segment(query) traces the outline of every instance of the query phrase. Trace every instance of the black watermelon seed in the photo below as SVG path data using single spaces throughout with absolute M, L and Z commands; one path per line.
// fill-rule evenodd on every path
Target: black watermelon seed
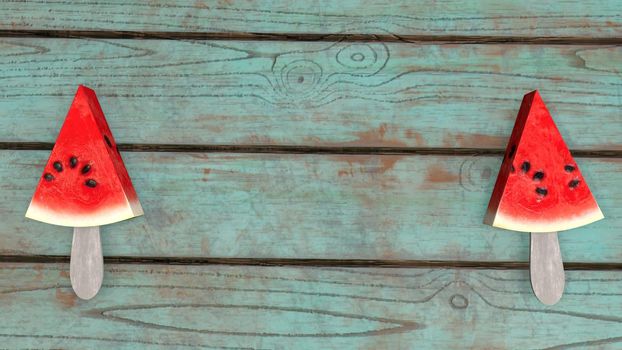
M 87 181 L 86 179 L 85 185 L 92 188 L 96 187 L 97 183 L 96 181 L 92 179 L 88 179 Z
M 538 172 L 534 173 L 533 178 L 534 181 L 539 181 L 543 179 L 544 177 L 544 173 L 541 171 L 536 171 Z
M 575 169 L 575 167 L 571 165 L 566 165 L 564 168 L 565 171 L 568 172 L 573 172 Z
M 511 164 L 510 169 L 511 173 L 514 173 L 515 172 L 515 168 L 513 164 Z
M 58 172 L 62 172 L 63 170 L 63 168 L 62 164 L 58 161 L 54 162 L 53 165 L 54 169 Z
M 109 136 L 104 135 L 104 137 L 105 141 L 110 148 L 112 148 L 112 144 L 109 138 L 107 137 Z
M 528 161 L 524 161 L 521 166 L 521 170 L 525 173 L 527 173 L 530 169 L 530 163 Z
M 82 168 L 81 173 L 84 174 L 88 173 L 91 169 L 91 166 L 87 164 L 88 165 L 86 165 Z
M 509 153 L 508 154 L 508 158 L 513 158 L 511 157 L 515 154 L 516 148 L 516 146 L 514 145 L 512 145 Z
M 535 191 L 540 195 L 545 196 L 546 196 L 548 192 L 547 189 L 539 187 L 537 187 Z
M 77 165 L 78 161 L 77 157 L 73 156 L 75 157 L 71 157 L 69 161 L 70 168 L 75 168 Z
M 43 177 L 44 177 L 45 180 L 49 182 L 50 181 L 54 180 L 54 176 L 53 175 L 49 173 L 45 173 Z
M 568 184 L 569 187 L 571 188 L 575 188 L 579 185 L 580 181 L 581 180 L 575 179 L 571 180 Z

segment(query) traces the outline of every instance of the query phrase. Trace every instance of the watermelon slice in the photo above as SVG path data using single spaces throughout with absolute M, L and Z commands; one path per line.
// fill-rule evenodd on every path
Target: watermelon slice
M 144 214 L 138 198 L 94 91 L 84 86 L 80 85 L 31 201 L 25 217 L 51 224 L 72 227 L 88 227 L 105 225 Z
M 515 231 L 532 232 L 554 232 L 572 229 L 600 220 L 604 217 L 577 165 L 566 145 L 540 95 L 537 90 L 524 96 L 522 103 L 489 204 L 484 222 L 493 226 Z

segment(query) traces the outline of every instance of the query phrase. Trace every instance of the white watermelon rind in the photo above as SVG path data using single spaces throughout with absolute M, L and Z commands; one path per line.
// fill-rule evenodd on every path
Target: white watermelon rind
M 556 232 L 568 230 L 587 225 L 604 218 L 603 214 L 599 207 L 596 208 L 581 215 L 577 215 L 569 218 L 565 218 L 557 220 L 552 220 L 548 219 L 544 220 L 529 220 L 521 218 L 517 218 L 502 213 L 498 211 L 494 217 L 493 222 L 485 222 L 495 227 L 496 227 L 514 231 L 536 233 Z
M 128 201 L 126 205 L 121 205 L 105 209 L 100 209 L 92 213 L 86 213 L 75 214 L 57 211 L 36 203 L 31 202 L 25 215 L 25 217 L 42 222 L 55 225 L 69 227 L 88 227 L 101 226 L 129 219 L 134 217 L 143 215 L 143 210 L 138 200 L 134 201 Z

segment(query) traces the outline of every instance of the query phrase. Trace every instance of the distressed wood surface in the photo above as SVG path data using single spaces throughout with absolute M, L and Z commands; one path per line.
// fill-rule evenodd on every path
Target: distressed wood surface
M 95 88 L 118 141 L 136 150 L 142 145 L 265 146 L 439 148 L 499 149 L 505 146 L 523 94 L 537 88 L 542 93 L 570 148 L 585 151 L 621 151 L 622 49 L 619 45 L 622 32 L 622 7 L 618 0 L 549 2 L 481 1 L 389 2 L 385 0 L 313 1 L 271 3 L 232 1 L 151 1 L 147 2 L 0 0 L 0 148 L 38 147 L 54 141 L 78 83 Z M 35 222 L 22 217 L 49 152 L 0 150 L 0 254 L 49 263 L 0 263 L 0 348 L 133 349 L 205 348 L 222 349 L 558 349 L 613 349 L 622 347 L 622 278 L 619 271 L 568 271 L 564 298 L 552 308 L 541 305 L 531 291 L 528 270 L 414 269 L 222 266 L 107 265 L 102 290 L 92 301 L 79 300 L 71 289 L 69 264 L 55 264 L 49 255 L 69 256 L 72 230 Z M 481 223 L 501 157 L 487 156 L 194 153 L 123 152 L 146 216 L 102 228 L 103 254 L 139 262 L 141 258 L 243 258 L 248 263 L 262 259 L 357 259 L 470 261 L 495 268 L 529 260 L 529 235 L 490 228 Z M 622 158 L 577 158 L 607 219 L 559 236 L 564 262 L 619 264 L 622 258 Z M 10 35 L 86 35 L 91 39 L 9 37 Z M 122 35 L 163 38 L 155 40 L 118 40 Z M 173 38 L 215 38 L 240 40 L 173 40 Z
M 434 2 L 420 0 L 414 1 L 354 0 L 336 2 L 332 1 L 301 1 L 271 2 L 269 7 L 264 2 L 232 1 L 170 1 L 128 2 L 117 0 L 79 2 L 59 1 L 33 1 L 1 0 L 0 5 L 0 28 L 16 30 L 77 30 L 195 32 L 284 33 L 288 34 L 307 33 L 323 34 L 344 33 L 386 34 L 394 36 L 425 35 L 549 36 L 580 37 L 619 37 L 622 32 L 622 7 L 617 0 L 580 0 L 546 2 L 535 0 L 518 2 L 510 0 L 462 1 L 457 0 Z
M 523 94 L 536 88 L 540 90 L 569 146 L 576 150 L 622 150 L 621 96 L 622 48 L 618 46 L 461 45 L 368 43 L 138 40 L 1 38 L 0 46 L 0 142 L 54 142 L 78 83 L 83 83 L 95 88 L 116 138 L 120 143 L 181 144 L 295 145 L 328 146 L 504 148 L 513 125 Z
M 528 261 L 530 235 L 493 228 L 482 223 L 485 211 L 500 163 L 500 157 L 474 156 L 314 155 L 186 153 L 150 153 L 131 152 L 122 154 L 146 214 L 128 221 L 102 227 L 103 250 L 105 256 L 292 258 L 455 260 L 482 261 Z M 0 253 L 7 255 L 68 255 L 71 244 L 71 230 L 26 219 L 24 213 L 48 155 L 47 151 L 0 151 L 0 176 L 2 180 L 0 210 Z M 622 159 L 576 158 L 607 219 L 561 234 L 560 241 L 565 262 L 620 262 L 622 248 L 622 186 Z
M 618 272 L 588 271 L 569 271 L 567 290 L 559 304 L 548 308 L 537 301 L 530 290 L 528 271 L 416 269 L 334 269 L 263 267 L 119 265 L 106 266 L 104 285 L 97 297 L 90 301 L 77 300 L 70 287 L 67 265 L 0 264 L 0 312 L 3 318 L 0 328 L 1 346 L 11 348 L 54 348 L 73 349 L 96 348 L 133 349 L 139 348 L 292 349 L 554 349 L 560 348 L 617 349 L 622 341 L 621 295 L 622 277 Z

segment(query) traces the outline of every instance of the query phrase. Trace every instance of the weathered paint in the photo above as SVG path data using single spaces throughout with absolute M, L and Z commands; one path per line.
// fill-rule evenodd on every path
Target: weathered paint
M 110 256 L 130 256 L 282 258 L 414 259 L 489 261 L 528 260 L 529 238 L 527 234 L 496 229 L 482 223 L 501 157 L 448 156 L 242 154 L 196 153 L 152 153 L 124 152 L 123 157 L 144 209 L 145 216 L 101 228 L 104 254 Z M 0 237 L 2 254 L 37 255 L 41 254 L 68 255 L 71 244 L 71 230 L 27 220 L 23 215 L 47 155 L 46 151 L 0 151 L 0 176 L 3 180 L 0 208 Z M 559 234 L 564 261 L 620 262 L 622 219 L 619 214 L 622 204 L 622 159 L 576 158 L 605 215 L 606 220 Z
M 621 47 L 569 45 L 553 46 L 506 44 L 482 45 L 405 44 L 332 42 L 122 40 L 2 38 L 0 42 L 0 141 L 54 141 L 78 83 L 94 87 L 118 143 L 151 143 L 276 145 L 504 148 L 506 144 L 523 95 L 536 88 L 540 90 L 570 148 L 590 150 L 622 150 L 620 114 L 622 107 L 620 75 Z
M 327 1 L 294 1 L 268 2 L 202 0 L 192 1 L 176 0 L 172 1 L 154 0 L 146 2 L 127 2 L 116 0 L 77 2 L 57 1 L 53 2 L 2 0 L 0 4 L 0 29 L 81 30 L 191 32 L 285 33 L 289 34 L 302 33 L 329 34 L 338 33 L 358 33 L 400 35 L 456 35 L 596 37 L 619 37 L 622 32 L 622 9 L 618 0 L 571 0 L 560 2 L 529 0 L 519 2 L 508 0 L 463 1 L 455 0 L 430 2 L 425 0 L 403 1 L 369 0 Z
M 229 33 L 240 38 L 263 34 L 379 34 L 394 39 L 421 35 L 513 37 L 518 43 L 478 45 L 359 42 L 309 42 L 0 38 L 0 142 L 54 142 L 76 85 L 84 82 L 95 87 L 119 143 L 182 144 L 431 147 L 504 148 L 523 93 L 538 88 L 543 94 L 569 146 L 575 150 L 621 150 L 620 46 L 571 45 L 595 39 L 620 38 L 622 17 L 619 1 L 427 1 L 392 2 L 373 0 L 272 2 L 268 8 L 263 2 L 151 0 L 147 3 L 93 0 L 88 2 L 0 0 L 0 30 L 74 30 Z M 385 269 L 334 269 L 267 267 L 109 265 L 103 290 L 93 301 L 80 301 L 70 289 L 68 264 L 1 264 L 0 269 L 0 345 L 7 348 L 112 348 L 339 349 L 588 348 L 617 348 L 621 339 L 620 278 L 615 271 L 569 271 L 566 294 L 556 307 L 543 307 L 530 292 L 528 271 Z M 145 217 L 103 229 L 104 254 L 122 256 L 379 259 L 426 259 L 486 261 L 527 260 L 529 236 L 490 228 L 480 223 L 501 157 L 156 153 L 123 154 L 146 210 Z M 27 221 L 23 215 L 48 151 L 0 151 L 0 223 L 0 255 L 69 254 L 71 232 L 66 229 Z M 607 218 L 599 223 L 559 235 L 565 262 L 620 262 L 621 159 L 578 159 Z M 568 45 L 524 45 L 538 37 L 563 38 Z
M 73 348 L 158 349 L 172 348 L 257 349 L 535 349 L 566 347 L 609 349 L 618 348 L 622 339 L 621 296 L 622 278 L 617 271 L 569 271 L 566 292 L 560 303 L 552 307 L 543 306 L 531 295 L 528 270 L 503 271 L 456 269 L 334 269 L 267 267 L 107 265 L 104 285 L 97 297 L 89 301 L 78 300 L 71 291 L 66 264 L 0 264 L 0 340 L 5 348 Z

